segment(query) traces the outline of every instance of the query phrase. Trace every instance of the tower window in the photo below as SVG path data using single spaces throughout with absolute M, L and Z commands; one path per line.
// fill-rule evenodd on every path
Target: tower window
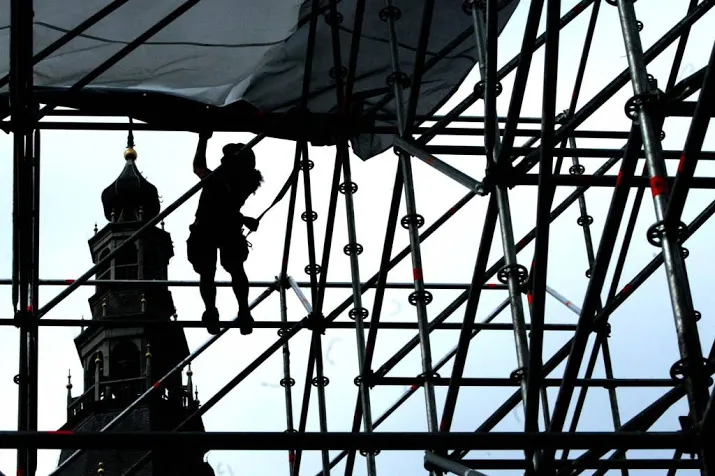
M 112 348 L 110 355 L 110 375 L 111 380 L 122 380 L 140 377 L 141 371 L 140 352 L 136 345 L 130 341 L 121 341 Z
M 120 250 L 115 256 L 114 260 L 115 266 L 115 279 L 121 280 L 138 279 L 138 257 L 136 247 L 131 245 L 128 245 Z

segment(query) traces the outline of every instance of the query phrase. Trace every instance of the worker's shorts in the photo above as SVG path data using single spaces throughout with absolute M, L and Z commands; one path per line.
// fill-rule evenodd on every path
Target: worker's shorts
M 217 254 L 219 250 L 221 266 L 230 274 L 240 269 L 248 256 L 248 247 L 247 242 L 240 229 L 222 228 L 207 228 L 191 224 L 189 237 L 187 241 L 187 256 L 195 271 L 201 275 L 216 272 Z

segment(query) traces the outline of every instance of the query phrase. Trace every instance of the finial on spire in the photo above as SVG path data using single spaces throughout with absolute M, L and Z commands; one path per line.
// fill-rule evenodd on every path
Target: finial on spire
M 130 116 L 129 120 L 129 124 L 127 142 L 127 147 L 124 153 L 124 158 L 127 160 L 136 160 L 138 155 L 134 147 L 135 146 L 133 132 L 132 128 L 133 124 L 133 120 Z
M 97 474 L 101 476 L 104 474 L 104 466 L 102 462 L 99 462 L 98 465 L 97 470 Z
M 93 230 L 95 235 L 96 234 L 98 233 L 98 226 L 96 222 L 95 222 Z
M 193 377 L 193 372 L 191 368 L 191 364 L 189 362 L 187 370 L 187 391 L 190 399 L 191 399 L 193 392 L 193 382 L 192 375 Z
M 138 155 L 136 151 L 133 147 L 130 147 L 125 150 L 124 154 L 124 158 L 127 160 L 135 160 L 137 159 Z
M 67 399 L 68 403 L 70 403 L 72 399 L 72 390 L 73 386 L 71 382 L 71 370 L 72 369 L 68 370 L 68 377 L 67 375 L 68 382 L 66 386 L 67 392 Z

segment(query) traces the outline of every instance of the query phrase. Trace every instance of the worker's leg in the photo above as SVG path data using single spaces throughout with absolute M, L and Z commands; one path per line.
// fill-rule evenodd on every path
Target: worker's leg
M 200 277 L 199 287 L 200 293 L 206 309 L 202 317 L 203 322 L 206 324 L 208 332 L 212 334 L 217 334 L 221 331 L 218 325 L 219 321 L 219 315 L 216 306 L 216 289 L 215 278 L 217 254 L 217 247 L 209 240 L 207 235 L 201 230 L 197 230 L 192 225 L 190 235 L 187 241 L 187 254 L 190 262 Z
M 239 309 L 239 317 L 250 313 L 248 300 L 249 284 L 248 278 L 242 265 L 235 267 L 231 275 L 232 277 L 232 287 L 238 303 Z
M 248 299 L 249 289 L 249 281 L 244 268 L 244 263 L 248 255 L 248 250 L 245 238 L 239 232 L 238 236 L 233 237 L 227 245 L 221 247 L 221 264 L 232 277 L 232 288 L 237 300 L 239 309 L 238 316 L 239 323 L 242 334 L 248 334 L 252 333 L 253 319 L 250 312 Z

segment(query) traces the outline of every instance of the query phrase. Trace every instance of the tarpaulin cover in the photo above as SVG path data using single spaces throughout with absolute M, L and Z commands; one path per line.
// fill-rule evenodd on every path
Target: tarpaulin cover
M 284 113 L 297 106 L 300 102 L 307 52 L 311 0 L 202 0 L 79 92 L 68 94 L 66 90 L 182 4 L 185 0 L 130 0 L 35 66 L 34 82 L 42 99 L 60 106 L 149 118 L 155 122 L 184 116 L 188 122 L 198 109 L 218 111 L 223 121 L 246 122 L 245 112 Z M 475 42 L 471 15 L 464 12 L 462 0 L 437 0 L 434 7 L 427 51 L 427 62 L 462 34 L 462 42 L 424 74 L 416 114 L 429 114 L 446 101 L 476 64 Z M 384 1 L 366 1 L 356 72 L 355 94 L 363 111 L 368 110 L 389 91 L 386 80 L 392 71 L 387 25 L 380 17 Z M 34 51 L 38 53 L 109 4 L 112 0 L 34 0 Z M 327 20 L 329 1 L 323 0 L 317 27 L 308 106 L 311 114 L 329 114 L 338 111 L 331 29 Z M 396 26 L 401 71 L 412 75 L 425 0 L 395 0 L 394 5 L 402 12 Z M 339 25 L 340 51 L 343 66 L 348 67 L 357 0 L 341 0 L 336 3 L 342 20 Z M 353 134 L 352 141 L 355 152 L 365 160 L 392 145 L 391 135 Z M 0 0 L 0 74 L 7 74 L 10 66 L 9 43 L 10 0 Z M 503 29 L 519 1 L 500 0 L 499 31 Z M 378 112 L 394 116 L 395 106 L 392 100 Z

